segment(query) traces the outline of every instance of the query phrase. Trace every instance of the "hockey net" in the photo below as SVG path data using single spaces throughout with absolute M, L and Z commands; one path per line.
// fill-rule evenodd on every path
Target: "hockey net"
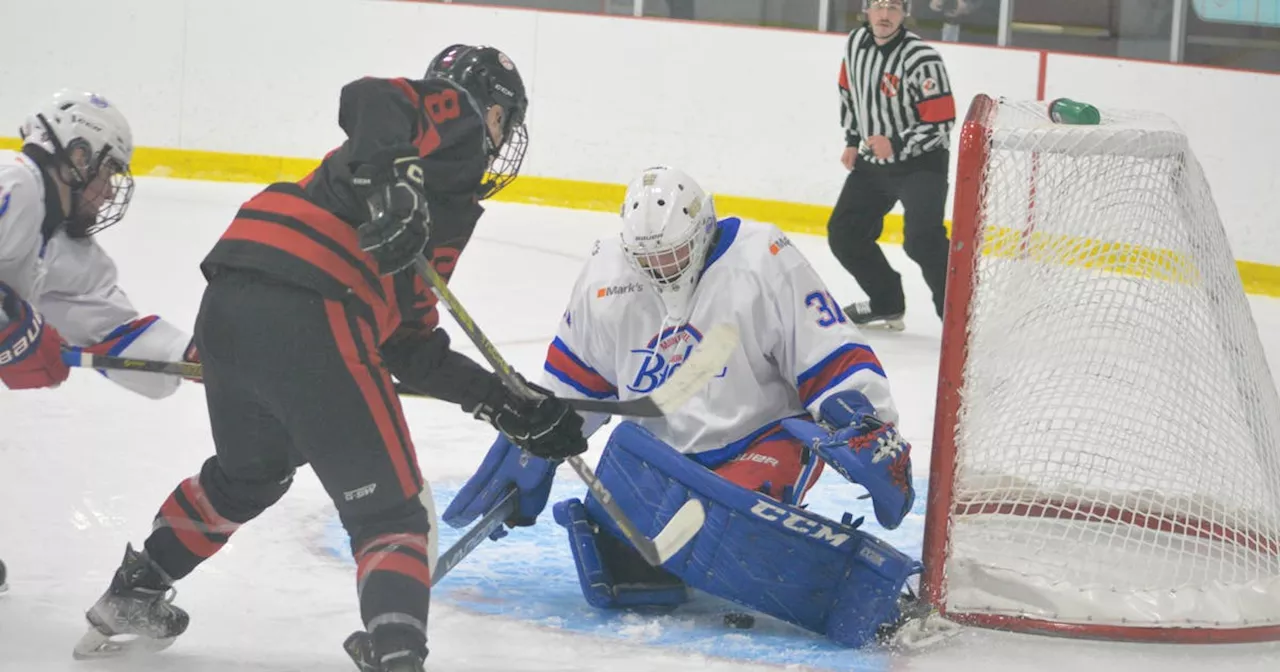
M 1105 110 L 1099 126 L 1065 126 L 1049 122 L 1044 104 L 977 97 L 962 130 L 924 553 L 924 592 L 946 617 L 973 625 L 1111 639 L 1216 642 L 1280 639 L 1280 403 L 1210 189 L 1182 131 L 1160 115 Z

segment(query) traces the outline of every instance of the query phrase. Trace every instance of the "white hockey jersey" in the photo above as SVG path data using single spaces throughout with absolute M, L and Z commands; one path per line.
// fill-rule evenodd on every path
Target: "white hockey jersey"
M 113 261 L 94 239 L 72 239 L 59 229 L 46 242 L 41 229 L 46 216 L 44 180 L 40 168 L 24 154 L 0 151 L 0 279 L 26 300 L 73 346 L 89 346 L 103 341 L 115 330 L 141 316 L 117 284 L 117 270 Z M 157 320 L 138 336 L 112 353 L 117 356 L 174 361 L 181 359 L 191 336 L 163 320 Z M 110 371 L 107 377 L 128 389 L 153 399 L 172 394 L 181 381 L 177 377 L 131 372 Z
M 730 218 L 718 222 L 719 234 L 695 291 L 689 322 L 673 331 L 658 335 L 665 313 L 662 301 L 646 279 L 628 263 L 617 239 L 600 240 L 579 277 L 545 363 L 541 384 L 562 397 L 629 399 L 651 393 L 688 356 L 701 338 L 702 331 L 724 321 L 738 325 L 741 345 L 718 377 L 673 415 L 636 420 L 659 438 L 708 467 L 716 467 L 743 452 L 752 440 L 784 419 L 808 414 L 816 418 L 821 402 L 837 390 L 856 389 L 864 392 L 884 421 L 897 421 L 897 413 L 882 365 L 857 328 L 849 322 L 810 264 L 777 227 Z M 589 415 L 583 430 L 592 433 L 608 418 Z

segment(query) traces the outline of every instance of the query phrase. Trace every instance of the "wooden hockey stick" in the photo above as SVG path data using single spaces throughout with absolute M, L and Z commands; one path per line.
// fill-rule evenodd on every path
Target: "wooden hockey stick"
M 691 499 L 684 504 L 653 539 L 644 536 L 614 500 L 611 493 L 579 455 L 566 460 L 583 481 L 627 539 L 650 565 L 659 566 L 686 545 L 701 528 L 705 518 L 705 512 L 699 500 Z M 710 329 L 693 355 L 649 397 L 657 409 L 664 411 L 674 409 L 689 399 L 720 371 L 736 347 L 738 335 L 735 326 L 724 324 Z M 424 256 L 414 262 L 414 269 L 421 276 L 483 355 L 506 386 L 517 394 L 532 400 L 543 396 L 529 386 L 500 354 L 492 343 L 477 326 Z

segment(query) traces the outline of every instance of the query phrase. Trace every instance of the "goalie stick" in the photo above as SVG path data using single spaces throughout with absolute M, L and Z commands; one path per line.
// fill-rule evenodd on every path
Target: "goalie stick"
M 705 519 L 705 512 L 700 501 L 691 498 L 680 508 L 654 538 L 645 537 L 614 500 L 611 493 L 579 455 L 566 460 L 587 486 L 630 543 L 649 564 L 656 567 L 668 560 L 691 540 L 700 530 Z M 689 399 L 720 371 L 736 347 L 738 338 L 736 326 L 722 323 L 711 328 L 694 352 L 649 398 L 659 410 L 673 410 Z M 519 376 L 474 322 L 425 257 L 419 256 L 414 265 L 415 270 L 429 286 L 509 389 L 531 400 L 543 397 Z

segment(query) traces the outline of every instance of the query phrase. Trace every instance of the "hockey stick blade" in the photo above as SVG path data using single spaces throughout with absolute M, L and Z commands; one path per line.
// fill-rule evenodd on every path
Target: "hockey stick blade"
M 518 506 L 517 490 L 513 486 L 494 508 L 487 513 L 448 549 L 437 558 L 435 573 L 432 577 L 433 587 L 458 564 L 487 538 L 503 525 L 505 521 L 513 516 Z
M 740 335 L 737 326 L 731 323 L 721 323 L 714 326 L 705 333 L 701 341 L 694 349 L 691 355 L 648 397 L 617 402 L 618 406 L 626 406 L 632 402 L 646 402 L 633 405 L 644 408 L 650 405 L 662 415 L 672 413 L 705 387 L 711 379 L 721 374 L 726 364 L 738 347 Z M 623 415 L 629 414 L 620 410 L 614 414 Z
M 676 513 L 663 529 L 655 536 L 654 541 L 656 556 L 660 564 L 666 562 L 692 540 L 701 529 L 705 521 L 705 510 L 701 502 L 695 499 L 689 499 Z
M 566 460 L 587 486 L 597 501 L 617 525 L 622 534 L 648 564 L 657 567 L 668 560 L 678 552 L 700 531 L 705 520 L 705 511 L 700 501 L 692 499 L 685 503 L 654 538 L 644 536 L 616 502 L 611 493 L 579 455 Z

